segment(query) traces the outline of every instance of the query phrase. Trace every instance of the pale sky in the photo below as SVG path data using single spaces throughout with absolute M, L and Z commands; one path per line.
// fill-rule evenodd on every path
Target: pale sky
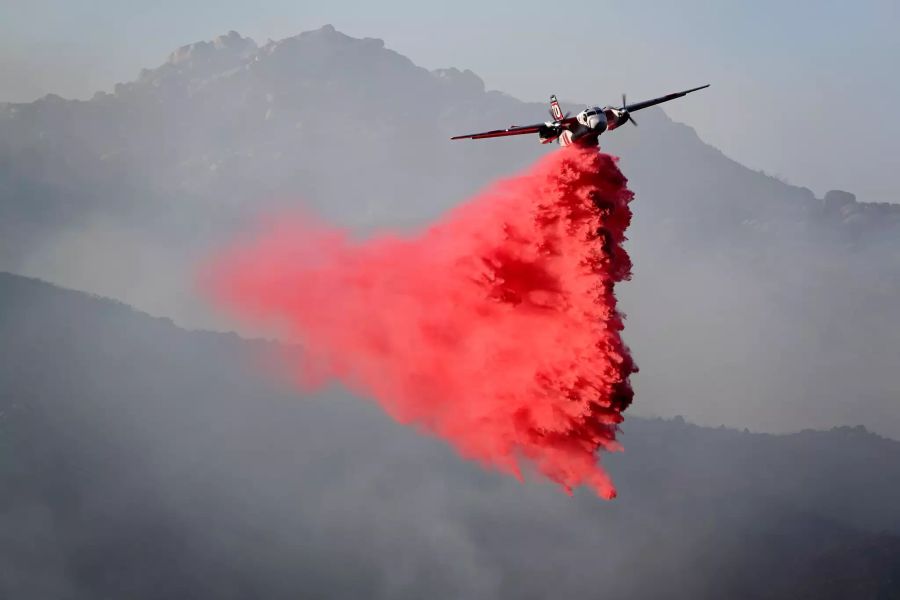
M 234 30 L 263 43 L 331 23 L 349 36 L 383 38 L 388 46 L 427 68 L 452 66 L 472 69 L 484 79 L 489 89 L 499 89 L 525 100 L 545 100 L 552 92 L 564 99 L 598 104 L 617 103 L 623 90 L 632 101 L 711 82 L 711 89 L 666 106 L 669 115 L 694 127 L 702 138 L 736 160 L 812 189 L 820 196 L 830 188 L 847 189 L 864 201 L 900 201 L 900 0 L 867 0 L 853 3 L 826 0 L 676 1 L 605 2 L 601 0 L 488 2 L 467 0 L 439 3 L 404 0 L 307 2 L 294 0 L 179 0 L 0 0 L 0 101 L 29 101 L 50 92 L 72 98 L 88 98 L 97 90 L 111 90 L 114 83 L 134 79 L 141 68 L 158 66 L 175 47 Z

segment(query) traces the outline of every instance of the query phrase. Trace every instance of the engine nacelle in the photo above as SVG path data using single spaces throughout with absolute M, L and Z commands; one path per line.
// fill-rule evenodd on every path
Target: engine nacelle
M 540 143 L 545 144 L 552 142 L 559 138 L 563 130 L 559 127 L 545 124 L 538 131 Z
M 607 107 L 604 111 L 608 124 L 607 129 L 612 130 L 620 126 L 624 121 L 623 113 L 615 108 Z

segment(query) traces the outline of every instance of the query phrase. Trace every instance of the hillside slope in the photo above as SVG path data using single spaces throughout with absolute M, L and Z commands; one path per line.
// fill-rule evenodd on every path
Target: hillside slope
M 900 444 L 853 427 L 776 436 L 698 427 L 681 421 L 627 419 L 624 430 L 625 453 L 605 458 L 621 490 L 619 499 L 606 503 L 581 489 L 571 498 L 545 483 L 520 483 L 463 461 L 441 443 L 393 423 L 371 406 L 335 390 L 304 397 L 277 383 L 270 360 L 280 351 L 273 344 L 243 341 L 234 335 L 186 331 L 121 304 L 12 275 L 0 274 L 0 551 L 0 596 L 12 599 L 124 597 L 135 598 L 367 597 L 378 598 L 530 598 L 596 596 L 695 598 L 891 598 L 900 595 Z

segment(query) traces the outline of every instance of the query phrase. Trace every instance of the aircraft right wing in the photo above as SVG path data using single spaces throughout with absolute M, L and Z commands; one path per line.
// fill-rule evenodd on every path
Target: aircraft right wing
M 634 112 L 646 108 L 675 99 L 680 98 L 690 93 L 709 87 L 709 83 L 695 88 L 676 93 L 669 94 L 665 96 L 632 104 L 625 105 L 624 108 L 629 112 Z

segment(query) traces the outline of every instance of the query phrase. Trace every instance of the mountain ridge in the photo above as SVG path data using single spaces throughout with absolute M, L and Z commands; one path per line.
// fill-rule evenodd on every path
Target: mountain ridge
M 338 31 L 329 24 L 319 29 L 305 32 L 260 46 L 253 40 L 231 31 L 207 41 L 200 41 L 177 48 L 162 65 L 152 69 L 142 69 L 135 81 L 115 84 L 113 93 L 99 92 L 90 100 L 66 100 L 52 94 L 31 103 L 3 103 L 7 120 L 23 111 L 49 109 L 63 105 L 77 107 L 124 98 L 140 91 L 162 93 L 175 82 L 191 95 L 218 79 L 231 77 L 242 71 L 258 68 L 258 63 L 268 60 L 289 64 L 291 69 L 302 71 L 304 62 L 313 65 L 318 57 L 340 62 L 349 53 L 353 59 L 367 56 L 387 70 L 402 69 L 409 76 L 416 72 L 421 81 L 440 82 L 456 101 L 464 97 L 489 96 L 522 107 L 545 109 L 540 103 L 522 102 L 500 92 L 486 90 L 483 80 L 468 69 L 461 71 L 454 67 L 429 71 L 416 65 L 408 58 L 386 47 L 383 40 L 376 38 L 353 38 Z M 808 188 L 784 182 L 768 175 L 751 170 L 728 157 L 729 162 L 749 172 L 756 173 L 779 185 L 796 190 L 799 197 L 820 202 L 825 213 L 833 215 L 852 204 L 859 210 L 851 210 L 857 218 L 859 212 L 865 213 L 869 206 L 900 215 L 900 206 L 877 203 L 857 202 L 854 195 L 834 190 L 841 200 L 818 199 Z M 722 152 L 701 140 L 694 130 L 687 125 L 673 122 L 666 117 L 662 121 L 684 129 L 687 135 L 724 157 Z M 317 75 L 328 75 L 328 67 L 316 66 Z M 654 109 L 654 122 L 660 121 L 661 109 Z M 410 93 L 412 107 L 416 107 L 417 97 Z M 433 92 L 424 97 L 425 102 L 434 97 Z M 316 57 L 315 50 L 326 55 Z M 266 111 L 266 120 L 273 113 Z M 398 104 L 404 110 L 411 107 Z M 513 152 L 515 147 L 510 145 L 508 149 Z

